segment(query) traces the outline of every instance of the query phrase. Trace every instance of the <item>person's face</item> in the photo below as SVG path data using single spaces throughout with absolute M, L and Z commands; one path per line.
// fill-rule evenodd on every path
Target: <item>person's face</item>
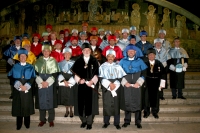
M 123 33 L 122 35 L 125 40 L 128 36 L 128 33 Z
M 178 39 L 174 40 L 174 45 L 175 47 L 179 47 L 180 45 L 180 41 L 181 40 Z
M 21 63 L 25 63 L 27 58 L 27 55 L 25 54 L 20 54 L 19 57 L 19 59 Z
M 48 28 L 45 30 L 49 33 L 52 31 L 50 30 L 52 29 Z
M 66 61 L 70 60 L 71 56 L 71 53 L 69 52 L 65 52 L 64 55 L 65 60 L 68 60 Z
M 74 33 L 73 31 L 72 36 L 78 36 L 78 35 L 75 31 Z
M 97 42 L 97 40 L 95 39 L 91 39 L 91 42 L 90 40 L 91 45 L 96 46 Z
M 136 30 L 131 30 L 131 35 L 136 35 Z
M 155 59 L 155 54 L 151 53 L 149 54 L 148 55 L 148 59 L 152 61 Z
M 104 31 L 100 31 L 99 33 L 102 37 L 104 35 Z
M 82 40 L 86 40 L 87 36 L 86 38 L 86 35 L 81 35 L 80 38 Z
M 55 34 L 51 34 L 50 38 L 51 36 L 51 40 L 56 40 L 56 35 Z
M 143 35 L 139 38 L 141 38 L 141 41 L 146 41 L 146 37 L 147 39 L 146 35 Z
M 133 58 L 135 56 L 136 52 L 135 50 L 128 50 L 127 53 L 129 58 Z
M 23 40 L 27 39 L 29 38 L 25 36 L 24 35 Z
M 92 30 L 94 31 L 91 31 L 92 36 L 93 35 L 97 35 L 97 31 L 96 30 Z
M 82 51 L 82 52 L 85 57 L 89 57 L 91 53 L 91 49 L 89 48 L 84 48 Z
M 78 42 L 78 40 L 75 40 L 75 39 L 71 41 L 72 46 L 77 46 Z
M 63 45 L 59 43 L 54 46 L 56 48 L 54 49 L 61 50 L 62 46 Z
M 87 31 L 87 26 L 83 26 L 82 29 L 83 31 Z
M 116 45 L 115 44 L 115 40 L 114 39 L 110 39 L 109 44 L 112 46 Z
M 159 33 L 159 38 L 164 39 L 165 38 L 165 34 L 163 33 Z
M 65 38 L 64 37 L 64 34 L 60 34 L 59 37 L 61 39 Z
M 110 37 L 110 34 L 106 34 L 106 35 L 107 40 L 109 35 Z
M 42 52 L 44 57 L 47 58 L 48 58 L 51 52 L 49 49 L 44 49 Z
M 39 39 L 36 35 L 33 39 L 34 42 L 39 42 Z
M 69 33 L 67 32 L 65 32 L 65 37 L 68 37 L 69 35 Z
M 44 41 L 45 40 L 48 40 L 48 36 L 43 36 Z
M 120 36 L 120 34 L 118 33 L 113 34 L 117 37 L 115 38 L 119 38 Z
M 29 53 L 31 47 L 30 46 L 29 44 L 25 44 L 24 47 Z
M 13 42 L 15 42 L 15 46 L 20 46 L 21 44 L 21 40 L 19 39 L 17 39 Z
M 135 38 L 131 38 L 133 39 L 130 39 L 130 44 L 131 44 L 135 45 L 136 43 L 136 42 Z
M 106 57 L 108 62 L 111 63 L 113 63 L 115 58 L 115 56 L 111 54 L 108 54 Z
M 161 42 L 156 42 L 155 45 L 156 48 L 159 49 L 160 49 L 162 45 Z

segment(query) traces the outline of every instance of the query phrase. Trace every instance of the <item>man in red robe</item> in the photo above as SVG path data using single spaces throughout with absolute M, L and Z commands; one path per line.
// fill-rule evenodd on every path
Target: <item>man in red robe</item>
M 115 35 L 112 35 L 108 36 L 108 39 L 109 45 L 104 48 L 102 52 L 102 53 L 106 58 L 106 51 L 111 48 L 116 52 L 116 54 L 115 61 L 119 62 L 123 57 L 122 51 L 121 51 L 120 47 L 115 45 L 116 43 L 116 36 Z
M 60 62 L 64 60 L 64 57 L 62 53 L 62 41 L 58 40 L 56 40 L 55 43 L 54 47 L 55 49 L 51 52 L 50 56 L 54 58 L 57 62 Z
M 37 58 L 41 55 L 42 51 L 42 44 L 40 42 L 40 34 L 39 33 L 35 33 L 34 35 L 33 33 L 33 42 L 31 44 L 31 52 L 35 53 L 34 54 Z
M 82 50 L 80 46 L 78 46 L 78 37 L 74 36 L 73 35 L 70 39 L 71 45 L 68 47 L 72 49 L 72 55 L 71 59 L 74 60 L 75 60 L 82 54 Z
M 95 36 L 99 37 L 98 38 L 98 41 L 96 45 L 98 47 L 99 47 L 102 41 L 102 40 L 99 36 L 97 36 L 97 32 L 98 34 L 98 29 L 96 27 L 92 27 L 91 30 L 91 35 L 94 36 Z M 87 39 L 90 41 L 90 38 Z

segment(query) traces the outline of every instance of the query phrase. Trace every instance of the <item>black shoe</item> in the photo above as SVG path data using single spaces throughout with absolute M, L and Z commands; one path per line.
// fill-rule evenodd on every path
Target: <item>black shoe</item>
M 72 118 L 74 116 L 73 113 L 70 113 L 70 118 Z
M 25 125 L 25 126 L 28 130 L 30 127 L 30 125 Z
M 158 114 L 153 114 L 154 118 L 158 119 L 159 118 Z
M 165 98 L 164 97 L 160 97 L 161 100 L 165 100 Z
M 147 114 L 145 113 L 143 117 L 144 118 L 148 118 L 149 114 Z
M 110 124 L 105 124 L 101 127 L 103 128 L 107 128 Z
M 138 126 L 136 127 L 138 128 L 142 128 L 142 125 L 139 123 L 134 125 Z
M 120 130 L 122 128 L 118 125 L 115 125 L 116 129 Z
M 187 99 L 185 97 L 182 96 L 180 97 L 177 98 L 183 99 Z
M 80 127 L 81 128 L 85 128 L 86 127 L 86 123 L 82 123 Z
M 69 113 L 69 111 L 65 113 L 64 117 L 68 117 Z
M 12 94 L 9 98 L 9 99 L 13 99 L 13 98 Z
M 121 126 L 124 127 L 126 127 L 131 124 L 129 123 L 125 123 Z
M 92 128 L 92 125 L 87 125 L 86 129 L 89 130 L 93 129 Z
M 173 95 L 172 99 L 176 99 L 175 95 L 174 97 Z

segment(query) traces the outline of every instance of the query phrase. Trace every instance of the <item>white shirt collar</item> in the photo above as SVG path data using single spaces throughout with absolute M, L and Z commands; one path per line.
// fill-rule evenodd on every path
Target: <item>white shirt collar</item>
M 62 51 L 57 49 L 55 51 L 59 53 Z
M 20 47 L 21 46 L 16 46 L 16 50 L 17 48 L 19 51 Z
M 97 46 L 93 46 L 91 45 L 92 50 L 94 51 L 96 47 Z
M 73 50 L 74 49 L 78 46 L 72 46 Z
M 83 56 L 85 63 L 88 63 L 90 57 L 87 57 Z
M 51 40 L 52 44 L 53 46 L 56 40 Z
M 33 42 L 33 45 L 36 46 L 37 46 L 38 42 Z
M 128 58 L 128 60 L 134 60 L 135 57 L 131 58 Z
M 155 64 L 155 60 L 151 61 L 150 59 L 149 61 L 151 65 L 154 65 Z
M 46 59 L 46 62 L 49 58 L 50 57 L 45 58 L 46 57 L 43 57 L 45 61 Z
M 110 48 L 115 49 L 113 48 L 115 47 L 110 45 Z
M 142 41 L 142 44 L 145 44 L 146 42 L 147 41 Z
M 121 40 L 125 42 L 128 41 L 128 39 L 124 39 L 124 38 Z
M 175 47 L 175 49 L 181 49 L 179 47 Z
M 23 62 L 25 63 L 20 62 L 21 66 L 25 66 L 26 64 L 26 62 Z

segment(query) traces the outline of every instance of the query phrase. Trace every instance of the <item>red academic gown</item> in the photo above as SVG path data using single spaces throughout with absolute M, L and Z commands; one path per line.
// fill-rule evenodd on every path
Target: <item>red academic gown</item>
M 71 46 L 68 47 L 72 49 L 72 60 L 76 60 L 78 56 L 79 57 L 82 53 L 82 50 L 80 46 L 76 46 L 76 48 L 74 48 Z
M 54 50 L 53 50 L 50 55 L 52 57 L 58 62 L 65 60 L 64 59 L 63 53 L 61 51 L 60 53 Z
M 42 45 L 43 44 L 39 43 L 35 46 L 32 42 L 31 47 L 31 53 L 32 51 L 37 58 L 41 53 L 42 51 Z
M 122 51 L 121 50 L 119 46 L 114 46 L 114 49 L 113 49 L 116 53 L 116 58 L 114 58 L 118 61 L 120 61 L 123 57 Z M 103 49 L 102 53 L 106 58 L 106 51 L 111 48 L 109 44 L 108 46 L 107 46 Z

